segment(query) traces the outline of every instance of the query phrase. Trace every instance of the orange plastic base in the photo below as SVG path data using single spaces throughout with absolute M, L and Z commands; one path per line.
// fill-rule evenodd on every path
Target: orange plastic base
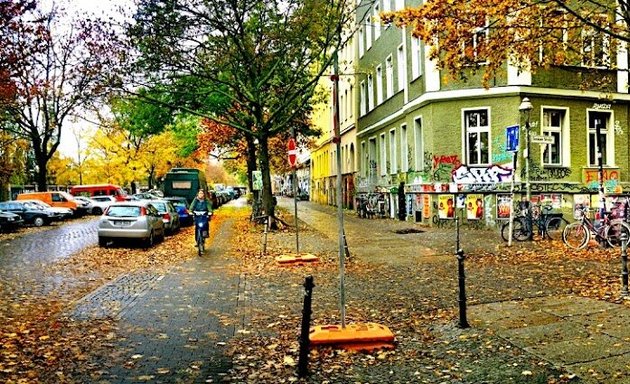
M 281 255 L 275 258 L 276 262 L 280 264 L 289 264 L 310 263 L 316 262 L 319 260 L 318 257 L 311 254 L 303 254 L 301 255 Z
M 355 324 L 349 325 L 344 328 L 335 325 L 317 326 L 311 328 L 309 338 L 312 345 L 330 345 L 351 350 L 363 350 L 370 351 L 383 348 L 393 349 L 394 336 L 388 327 L 375 323 L 367 323 L 363 324 Z

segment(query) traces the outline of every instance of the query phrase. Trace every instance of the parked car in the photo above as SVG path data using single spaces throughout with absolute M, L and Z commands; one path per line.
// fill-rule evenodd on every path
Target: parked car
M 160 197 L 158 195 L 147 192 L 140 192 L 142 193 L 138 193 L 131 195 L 134 197 L 138 199 L 139 200 L 153 200 L 160 199 Z
M 98 226 L 98 236 L 99 246 L 106 247 L 110 241 L 118 239 L 138 239 L 144 242 L 144 245 L 148 247 L 152 246 L 156 240 L 163 240 L 165 235 L 164 226 L 162 216 L 154 206 L 149 201 L 128 201 L 114 203 L 109 206 L 101 217 Z
M 55 221 L 61 221 L 73 217 L 74 213 L 71 208 L 58 207 L 54 207 L 42 201 L 33 199 L 31 200 L 19 200 L 28 204 L 31 208 L 35 208 L 44 210 L 48 212 L 53 216 Z
M 75 201 L 81 206 L 85 209 L 88 214 L 91 213 L 92 204 L 92 200 L 89 198 L 85 196 L 74 196 Z
M 19 215 L 9 212 L 0 211 L 0 231 L 11 231 L 16 229 L 22 225 L 24 221 Z
M 170 201 L 176 209 L 179 216 L 181 226 L 192 225 L 193 221 L 193 215 L 188 211 L 189 205 L 185 197 L 165 197 L 164 200 Z
M 92 203 L 92 207 L 89 213 L 96 215 L 101 215 L 111 205 L 117 201 L 116 197 L 108 195 L 106 196 L 95 196 L 90 199 Z
M 151 201 L 151 203 L 158 211 L 162 216 L 164 224 L 165 230 L 168 233 L 173 233 L 178 231 L 181 227 L 179 215 L 176 209 L 171 202 L 166 200 L 161 199 L 157 200 Z
M 76 197 L 77 196 L 93 197 L 98 196 L 114 196 L 117 201 L 125 201 L 127 196 L 126 192 L 119 186 L 111 184 L 98 184 L 94 185 L 79 185 L 73 186 L 70 190 L 70 194 Z
M 71 209 L 74 216 L 81 216 L 86 213 L 84 210 L 80 209 L 73 196 L 63 191 L 47 191 L 43 192 L 27 192 L 18 194 L 16 200 L 40 200 L 50 205 L 50 206 L 67 208 Z
M 17 214 L 21 217 L 25 224 L 31 224 L 39 227 L 45 225 L 50 225 L 55 219 L 50 212 L 40 209 L 35 208 L 30 204 L 20 201 L 6 201 L 4 202 L 0 202 L 0 211 L 5 211 Z

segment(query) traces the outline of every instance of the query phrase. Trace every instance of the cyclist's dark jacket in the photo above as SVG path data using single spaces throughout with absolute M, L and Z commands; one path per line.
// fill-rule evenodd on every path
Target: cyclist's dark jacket
M 195 197 L 192 202 L 189 208 L 190 211 L 198 211 L 212 213 L 212 210 L 210 205 L 208 199 L 200 200 Z

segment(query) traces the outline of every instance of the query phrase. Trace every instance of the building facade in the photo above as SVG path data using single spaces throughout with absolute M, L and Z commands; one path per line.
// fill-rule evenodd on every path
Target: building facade
M 615 54 L 601 47 L 592 51 L 616 61 L 616 69 L 599 68 L 595 75 L 612 79 L 608 86 L 596 92 L 581 90 L 584 65 L 554 67 L 535 73 L 520 72 L 508 64 L 503 74 L 495 78 L 488 89 L 481 87 L 481 80 L 472 74 L 466 82 L 449 80 L 428 57 L 428 49 L 406 29 L 381 25 L 377 20 L 380 12 L 418 5 L 418 1 L 372 0 L 361 2 L 357 10 L 357 48 L 358 117 L 356 140 L 358 159 L 358 171 L 355 183 L 357 195 L 366 198 L 382 216 L 397 217 L 400 212 L 406 219 L 430 223 L 452 218 L 456 207 L 465 220 L 481 220 L 486 225 L 495 225 L 509 214 L 509 193 L 513 179 L 518 200 L 529 195 L 532 202 L 549 203 L 555 209 L 569 213 L 576 204 L 598 205 L 599 173 L 603 174 L 606 193 L 610 196 L 628 191 L 630 97 L 628 93 L 627 57 L 625 51 Z M 515 169 L 512 151 L 507 148 L 506 131 L 513 125 L 520 131 L 520 144 Z M 526 97 L 531 104 L 524 108 L 522 103 Z M 598 162 L 599 148 L 602 154 L 602 167 Z

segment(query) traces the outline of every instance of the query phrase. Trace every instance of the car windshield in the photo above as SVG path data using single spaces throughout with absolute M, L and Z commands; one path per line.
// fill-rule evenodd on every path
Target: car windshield
M 44 207 L 38 204 L 31 202 L 27 202 L 23 204 L 25 205 L 24 206 L 29 209 L 41 210 L 45 208 Z
M 140 216 L 141 212 L 141 207 L 133 206 L 111 206 L 107 212 L 107 216 L 118 217 L 136 217 Z
M 168 210 L 166 206 L 166 203 L 160 202 L 152 202 L 152 205 L 160 212 L 165 212 Z

